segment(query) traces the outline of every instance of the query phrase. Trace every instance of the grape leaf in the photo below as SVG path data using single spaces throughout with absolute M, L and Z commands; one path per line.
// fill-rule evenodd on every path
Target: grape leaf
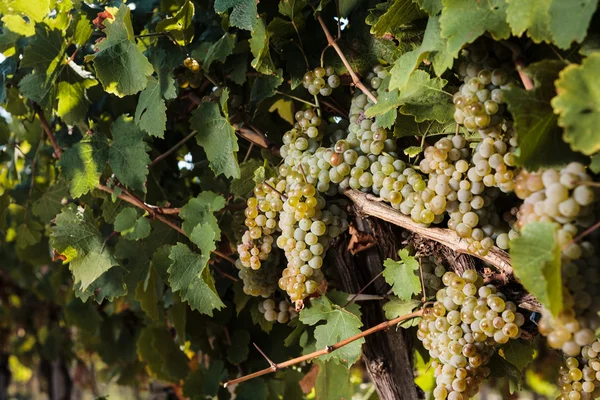
M 253 190 L 255 186 L 254 177 L 254 173 L 258 168 L 262 167 L 263 163 L 261 160 L 252 158 L 240 164 L 240 177 L 236 179 L 232 180 L 231 187 L 231 193 L 238 196 L 244 197 Z
M 159 321 L 159 299 L 157 293 L 157 286 L 159 282 L 157 276 L 155 269 L 150 267 L 147 279 L 138 283 L 135 294 L 135 298 L 139 301 L 141 308 L 152 321 Z
M 219 225 L 214 213 L 220 211 L 225 205 L 225 198 L 211 191 L 203 191 L 196 198 L 192 198 L 181 210 L 179 215 L 184 221 L 181 227 L 187 235 L 191 236 L 196 226 L 203 224 L 208 224 L 214 233 L 217 240 L 220 238 L 221 232 Z
M 600 154 L 597 153 L 591 157 L 591 161 L 589 166 L 590 170 L 596 174 L 600 173 Z
M 172 306 L 169 310 L 169 318 L 174 328 L 177 333 L 177 339 L 180 345 L 185 345 L 186 340 L 186 336 L 185 331 L 187 319 L 187 305 L 183 302 L 177 297 Z
M 5 15 L 0 19 L 3 23 L 3 27 L 13 33 L 27 37 L 34 36 L 35 34 L 35 24 L 27 21 L 22 17 L 18 15 Z
M 185 379 L 189 372 L 188 359 L 173 341 L 166 330 L 161 327 L 147 326 L 142 329 L 137 342 L 137 352 L 141 360 L 147 363 L 147 366 L 151 374 L 162 380 L 175 383 L 179 383 L 179 381 Z
M 534 89 L 529 91 L 516 87 L 504 92 L 506 104 L 514 119 L 514 126 L 519 138 L 518 163 L 528 169 L 535 170 L 540 167 L 557 166 L 572 161 L 578 157 L 570 150 L 561 138 L 562 132 L 556 125 L 557 117 L 554 113 L 550 102 L 555 93 L 554 82 L 560 70 L 565 66 L 563 62 L 552 60 L 545 60 L 532 64 L 527 68 L 527 73 L 534 79 L 535 85 Z
M 252 88 L 250 98 L 250 103 L 256 103 L 262 100 L 273 96 L 276 94 L 276 90 L 283 82 L 282 72 L 281 69 L 277 75 L 268 75 L 266 76 L 262 75 L 255 79 Z
M 190 121 L 191 128 L 199 132 L 196 136 L 196 140 L 199 145 L 203 147 L 209 161 L 210 168 L 214 171 L 215 175 L 223 174 L 227 177 L 240 178 L 240 171 L 237 159 L 237 153 L 239 149 L 235 130 L 228 120 L 220 112 L 218 104 L 213 102 L 204 102 L 197 109 L 193 111 Z
M 70 62 L 61 72 L 60 80 L 58 83 L 56 96 L 58 100 L 57 115 L 62 118 L 64 122 L 70 125 L 74 125 L 84 121 L 90 105 L 91 104 L 86 94 L 86 90 L 91 87 L 95 86 L 99 83 L 94 79 L 84 70 L 73 62 Z
M 269 49 L 270 35 L 266 29 L 265 24 L 262 18 L 259 18 L 249 40 L 250 48 L 254 58 L 251 62 L 251 66 L 257 71 L 263 74 L 267 75 L 275 73 L 276 69 L 271 57 L 270 51 Z
M 440 18 L 440 22 L 442 30 L 442 36 L 447 39 L 447 52 L 456 57 L 464 45 L 472 42 L 487 31 L 490 33 L 495 40 L 506 39 L 510 36 L 510 29 L 506 20 L 506 11 L 507 5 L 505 0 L 472 1 L 470 0 L 443 0 L 443 9 Z
M 506 9 L 507 17 L 507 22 L 510 24 L 512 32 L 515 36 L 520 36 L 527 30 L 527 36 L 537 43 L 544 41 L 548 42 L 552 41 L 552 36 L 550 30 L 550 16 L 549 12 L 550 6 L 553 1 L 543 0 L 507 0 L 508 5 Z
M 66 304 L 64 309 L 66 320 L 67 318 L 68 323 L 78 327 L 88 334 L 95 335 L 101 323 L 101 319 L 92 302 L 84 302 L 76 298 L 74 298 Z
M 387 34 L 393 34 L 403 26 L 411 22 L 424 16 L 424 14 L 417 5 L 416 5 L 410 0 L 394 0 L 390 7 L 384 14 L 380 16 L 378 20 L 371 28 L 371 33 L 379 37 L 381 37 Z
M 71 205 L 55 218 L 55 225 L 51 229 L 51 244 L 57 252 L 65 257 L 64 263 L 68 263 L 74 279 L 74 283 L 81 283 L 81 290 L 85 291 L 89 285 L 114 266 L 118 264 L 108 248 L 104 244 L 104 239 L 95 224 L 91 210 Z
M 130 188 L 144 192 L 146 191 L 145 185 L 146 177 L 148 173 L 148 166 L 151 161 L 147 153 L 150 148 L 144 140 L 145 134 L 134 122 L 132 118 L 122 115 L 111 125 L 111 130 L 113 138 L 109 152 L 109 162 L 115 175 L 121 183 Z
M 442 4 L 442 0 L 413 0 L 414 3 L 418 4 L 418 5 L 422 10 L 426 12 L 431 16 L 432 16 L 436 15 L 440 13 L 443 7 Z
M 64 181 L 61 180 L 53 185 L 49 186 L 36 201 L 33 202 L 32 207 L 32 211 L 34 215 L 40 218 L 43 222 L 48 223 L 59 213 L 62 207 L 62 202 L 68 194 L 68 188 Z
M 85 302 L 92 298 L 99 304 L 105 300 L 112 301 L 116 298 L 126 295 L 128 291 L 124 279 L 127 271 L 117 265 L 105 272 L 93 282 L 84 290 L 81 284 L 74 284 L 74 292 L 75 296 Z
M 199 225 L 194 231 L 198 237 L 194 240 L 200 247 L 202 254 L 200 255 L 191 251 L 186 245 L 179 243 L 173 247 L 169 256 L 172 263 L 168 270 L 169 276 L 169 282 L 173 291 L 178 292 L 182 299 L 186 301 L 193 310 L 197 310 L 201 313 L 212 316 L 215 309 L 220 309 L 225 306 L 214 289 L 214 284 L 211 276 L 203 271 L 209 271 L 207 267 L 210 256 L 210 252 L 215 249 L 214 240 L 214 231 L 207 225 Z
M 395 63 L 390 71 L 391 77 L 389 85 L 389 89 L 403 89 L 408 82 L 413 71 L 426 59 L 433 64 L 434 70 L 437 76 L 442 76 L 440 75 L 453 65 L 453 55 L 446 52 L 446 40 L 441 37 L 439 17 L 435 16 L 429 18 L 421 45 L 415 50 L 404 53 Z
M 257 4 L 255 0 L 216 0 L 214 4 L 214 8 L 217 13 L 223 13 L 229 9 L 233 8 L 229 16 L 229 21 L 232 26 L 242 29 L 252 31 L 256 25 L 257 17 Z
M 19 225 L 16 231 L 16 243 L 17 247 L 23 249 L 34 245 L 41 240 L 43 227 L 42 225 L 34 221 L 29 221 L 28 223 L 24 223 Z
M 597 72 L 600 67 L 600 53 L 593 53 L 581 65 L 571 64 L 560 72 L 556 85 L 557 95 L 551 102 L 555 113 L 559 114 L 558 123 L 564 130 L 563 139 L 570 144 L 572 149 L 590 155 L 600 150 L 600 136 L 596 133 L 600 122 L 600 83 L 597 78 Z
M 227 349 L 227 360 L 232 364 L 236 365 L 242 363 L 248 359 L 250 339 L 250 335 L 248 331 L 239 329 L 234 331 L 231 337 L 231 345 Z
M 146 87 L 149 76 L 153 73 L 153 67 L 135 43 L 129 8 L 124 3 L 118 9 L 111 7 L 105 8 L 112 16 L 105 19 L 103 23 L 106 27 L 103 31 L 107 37 L 96 44 L 96 54 L 86 56 L 86 60 L 93 60 L 96 75 L 106 91 L 120 97 L 137 93 Z
M 221 38 L 214 43 L 206 50 L 206 55 L 199 49 L 195 51 L 191 54 L 197 58 L 203 59 L 202 68 L 208 72 L 213 62 L 216 61 L 224 63 L 227 57 L 234 51 L 236 35 L 225 33 Z
M 516 366 L 516 368 L 520 370 L 524 370 L 534 359 L 535 347 L 521 339 L 517 339 L 515 340 L 510 340 L 505 344 L 501 346 L 501 352 L 504 358 L 510 363 Z
M 182 392 L 185 397 L 186 398 L 194 400 L 204 398 L 204 383 L 206 379 L 204 370 L 202 368 L 198 368 L 190 373 L 189 374 L 184 381 L 182 387 Z
M 251 308 L 250 311 L 253 324 L 259 325 L 262 330 L 266 333 L 270 333 L 273 327 L 274 323 L 273 321 L 268 321 L 264 318 L 264 314 L 258 310 L 258 304 L 254 304 Z
M 108 160 L 108 142 L 105 136 L 100 133 L 94 133 L 85 137 L 81 141 L 65 151 L 62 155 L 58 165 L 60 166 L 66 182 L 69 182 L 70 195 L 77 198 L 87 193 L 98 185 L 100 177 Z
M 165 101 L 161 92 L 161 85 L 155 78 L 149 78 L 147 87 L 141 92 L 135 114 L 135 123 L 150 135 L 163 138 L 167 122 Z
M 138 213 L 136 209 L 131 207 L 126 207 L 115 217 L 114 227 L 115 231 L 120 232 L 123 237 L 130 240 L 137 240 L 145 238 L 150 234 L 151 229 L 149 220 L 147 218 L 143 217 L 138 218 Z
M 556 226 L 548 222 L 530 222 L 522 229 L 521 234 L 510 242 L 510 254 L 515 274 L 527 291 L 536 297 L 543 306 L 550 310 L 553 315 L 557 315 L 563 308 L 560 249 L 555 240 Z
M 385 313 L 386 319 L 391 320 L 410 313 L 416 309 L 420 305 L 419 301 L 411 299 L 409 300 L 403 300 L 399 298 L 393 297 L 382 307 Z M 401 324 L 404 328 L 417 325 L 419 320 L 420 319 L 414 318 Z
M 350 371 L 346 366 L 330 361 L 324 362 L 317 358 L 314 362 L 319 367 L 319 371 L 315 383 L 316 398 L 320 400 L 338 400 L 351 399 L 353 395 L 352 385 L 350 381 Z
M 355 335 L 360 333 L 360 327 L 363 325 L 360 319 L 360 313 L 358 316 L 339 306 L 334 304 L 324 296 L 312 301 L 309 307 L 302 310 L 299 317 L 300 321 L 308 325 L 316 325 L 314 333 L 317 348 L 324 348 Z M 361 352 L 361 347 L 364 342 L 364 337 L 319 358 L 324 361 L 331 360 L 348 367 L 353 364 L 359 359 Z M 317 324 L 322 321 L 326 322 L 323 324 Z
M 577 0 L 565 2 L 564 0 L 552 0 L 549 7 L 550 23 L 550 28 L 556 45 L 561 48 L 568 49 L 573 41 L 582 42 L 586 35 L 590 22 L 598 4 L 598 0 Z
M 490 372 L 490 376 L 501 378 L 506 378 L 509 383 L 509 391 L 511 394 L 517 391 L 521 390 L 522 383 L 523 379 L 522 372 L 517 367 L 506 360 L 497 353 L 491 357 L 489 364 Z
M 90 21 L 85 14 L 79 13 L 75 18 L 76 22 L 73 34 L 73 43 L 79 46 L 85 45 L 93 33 L 93 30 Z
M 159 22 L 156 26 L 156 32 L 169 32 L 170 34 L 181 47 L 191 43 L 194 36 L 194 31 L 193 20 L 195 9 L 193 2 L 189 0 L 186 0 L 184 4 L 179 9 L 177 13 L 172 17 L 167 18 Z
M 401 260 L 399 261 L 395 261 L 391 259 L 386 259 L 384 262 L 384 268 L 383 275 L 387 283 L 392 286 L 392 291 L 401 299 L 407 301 L 411 299 L 413 294 L 417 294 L 421 292 L 421 282 L 415 271 L 419 269 L 419 263 L 414 257 L 410 256 L 408 250 L 402 249 L 399 253 Z
M 37 0 L 33 2 L 26 0 L 11 0 L 6 2 L 5 7 L 6 7 L 6 11 L 17 14 L 23 14 L 27 17 L 34 22 L 38 22 L 42 21 L 51 10 L 51 4 L 53 7 L 54 3 L 49 0 Z
M 296 17 L 300 15 L 303 8 L 307 6 L 307 0 L 281 0 L 278 5 L 278 9 L 281 14 L 290 18 L 290 20 L 294 21 Z

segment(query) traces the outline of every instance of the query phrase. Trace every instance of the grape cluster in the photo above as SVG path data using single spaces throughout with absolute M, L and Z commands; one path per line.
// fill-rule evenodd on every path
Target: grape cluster
M 297 313 L 292 305 L 285 300 L 282 300 L 278 303 L 271 299 L 267 299 L 258 303 L 258 308 L 259 312 L 263 315 L 266 321 L 271 322 L 277 322 L 282 324 L 286 324 L 291 320 L 297 317 Z
M 243 290 L 246 295 L 258 297 L 259 296 L 266 298 L 272 295 L 276 291 L 280 272 L 277 267 L 277 263 L 270 259 L 263 263 L 260 269 L 253 269 L 245 267 L 242 263 L 240 259 L 238 259 L 235 264 L 238 270 L 239 270 L 238 275 L 243 284 Z
M 323 96 L 329 96 L 335 88 L 339 87 L 340 83 L 340 79 L 338 75 L 336 75 L 333 67 L 330 66 L 326 67 L 318 67 L 311 71 L 306 72 L 303 78 L 303 85 L 311 95 L 316 95 L 320 94 Z
M 565 364 L 560 367 L 558 382 L 562 393 L 556 400 L 591 400 L 600 397 L 600 341 L 596 341 L 582 348 L 580 353 L 566 359 Z
M 197 88 L 202 84 L 203 76 L 201 70 L 201 65 L 196 59 L 191 57 L 188 57 L 184 60 L 183 65 L 184 69 L 176 71 L 178 83 L 180 87 L 184 89 L 188 87 Z
M 504 121 L 503 114 L 505 110 L 503 90 L 507 89 L 513 82 L 509 73 L 514 69 L 509 63 L 503 65 L 501 60 L 508 60 L 509 54 L 500 46 L 496 46 L 495 50 L 492 55 L 483 41 L 473 44 L 465 53 L 465 61 L 460 64 L 458 72 L 464 83 L 460 86 L 459 90 L 453 97 L 455 108 L 454 118 L 457 123 L 464 126 L 469 132 L 479 132 L 483 135 L 497 136 L 501 130 L 501 126 Z
M 521 326 L 524 322 L 524 316 L 516 311 L 516 304 L 506 300 L 502 293 L 498 293 L 493 285 L 483 285 L 483 281 L 474 270 L 467 270 L 460 276 L 452 272 L 446 272 L 441 279 L 445 287 L 436 292 L 436 301 L 432 308 L 426 309 L 418 328 L 417 336 L 434 360 L 436 380 L 435 399 L 448 399 L 457 400 L 468 399 L 477 393 L 479 385 L 490 374 L 486 365 L 498 346 L 520 336 Z
M 436 292 L 443 287 L 442 277 L 444 276 L 447 271 L 443 265 L 436 262 L 434 256 L 428 257 L 421 257 L 421 268 L 423 275 L 423 281 L 425 286 L 428 291 L 434 291 Z M 415 270 L 415 275 L 417 272 Z

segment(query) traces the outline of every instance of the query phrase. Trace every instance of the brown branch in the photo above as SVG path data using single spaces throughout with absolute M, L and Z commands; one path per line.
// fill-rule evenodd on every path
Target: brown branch
M 433 227 L 425 227 L 416 223 L 409 217 L 402 214 L 383 202 L 378 197 L 358 191 L 349 189 L 345 191 L 345 195 L 351 199 L 354 203 L 357 211 L 367 216 L 372 216 L 386 221 L 444 245 L 457 252 L 468 254 L 481 259 L 493 265 L 508 276 L 514 275 L 508 253 L 494 246 L 485 257 L 477 254 L 472 254 L 468 252 L 468 245 L 466 241 L 462 239 L 453 231 L 449 229 Z
M 528 90 L 533 90 L 534 88 L 534 84 L 531 78 L 526 74 L 525 69 L 525 65 L 522 59 L 520 58 L 516 60 L 515 59 L 515 64 L 517 71 L 525 89 Z
M 151 163 L 149 167 L 151 168 L 156 164 L 164 159 L 170 155 L 182 146 L 188 141 L 195 136 L 199 132 L 195 131 L 192 131 L 191 133 L 186 136 L 180 141 L 171 148 L 164 153 L 156 157 Z
M 353 70 L 347 59 L 343 53 L 341 49 L 334 38 L 333 38 L 320 14 L 317 18 L 326 37 L 329 45 L 334 48 L 336 52 L 345 66 L 349 73 L 355 86 L 357 87 L 366 95 L 376 104 L 377 103 L 377 99 L 365 85 L 361 82 L 359 77 Z
M 340 106 L 336 104 L 334 104 L 333 99 L 331 99 L 332 101 L 322 99 L 321 98 L 320 103 L 326 107 L 337 113 L 341 116 L 345 118 L 348 117 L 349 113 L 348 111 L 344 109 Z
M 325 348 L 278 364 L 271 365 L 270 367 L 224 383 L 223 387 L 227 387 L 250 380 L 254 378 L 268 374 L 280 369 L 301 363 L 312 359 L 318 357 L 329 354 L 338 349 L 348 344 L 372 334 L 380 331 L 385 330 L 406 320 L 422 316 L 423 312 L 423 308 L 419 310 L 411 313 L 388 321 L 383 322 L 375 326 Z
M 349 304 L 357 300 L 358 297 L 374 282 L 383 274 L 383 271 L 382 271 L 374 277 L 365 285 L 354 295 L 350 298 L 349 298 L 347 302 L 342 308 L 346 308 Z
M 43 129 L 51 143 L 54 149 L 56 156 L 56 158 L 60 158 L 62 154 L 62 151 L 59 146 L 46 118 L 41 107 L 37 103 L 33 103 L 34 110 L 38 115 L 41 124 Z

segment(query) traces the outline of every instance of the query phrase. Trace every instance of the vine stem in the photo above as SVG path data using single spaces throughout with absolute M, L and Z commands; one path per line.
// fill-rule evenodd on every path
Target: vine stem
M 355 86 L 357 87 L 366 95 L 376 104 L 377 103 L 377 99 L 366 86 L 362 83 L 360 79 L 354 71 L 334 38 L 333 38 L 320 14 L 317 18 L 326 37 L 329 45 L 333 47 L 336 52 L 345 66 L 349 73 Z
M 228 387 L 239 383 L 247 381 L 260 376 L 275 372 L 280 369 L 294 365 L 325 355 L 329 354 L 338 349 L 357 340 L 365 337 L 380 331 L 385 330 L 406 320 L 423 316 L 423 309 L 419 309 L 419 310 L 392 320 L 386 321 L 341 341 L 332 345 L 328 346 L 323 349 L 280 363 L 273 363 L 270 367 L 241 377 L 227 382 L 223 384 L 224 387 Z
M 514 275 L 509 256 L 506 252 L 494 246 L 485 257 L 478 254 L 473 254 L 468 252 L 468 243 L 457 235 L 455 232 L 449 229 L 433 227 L 424 227 L 414 222 L 411 218 L 400 213 L 385 203 L 378 197 L 355 190 L 347 189 L 344 194 L 353 201 L 358 212 L 366 216 L 370 216 L 378 218 L 404 228 L 421 236 L 439 243 L 459 253 L 465 253 L 481 259 L 493 265 L 507 276 Z
M 316 108 L 319 106 L 316 104 L 293 95 L 287 94 L 287 93 L 276 90 L 275 93 L 292 99 L 303 103 L 315 108 Z
M 170 155 L 182 146 L 188 141 L 192 138 L 198 134 L 197 130 L 192 132 L 186 136 L 180 141 L 171 148 L 164 153 L 156 157 L 151 163 L 149 167 L 151 168 L 156 164 L 164 159 Z
M 529 91 L 534 89 L 534 85 L 532 80 L 526 73 L 524 69 L 525 69 L 525 65 L 522 59 L 519 58 L 515 60 L 515 64 L 517 71 L 525 89 Z
M 46 118 L 42 109 L 37 103 L 33 103 L 33 107 L 39 118 L 43 129 L 50 141 L 53 147 L 56 154 L 56 158 L 60 158 L 62 154 L 62 151 L 59 146 Z

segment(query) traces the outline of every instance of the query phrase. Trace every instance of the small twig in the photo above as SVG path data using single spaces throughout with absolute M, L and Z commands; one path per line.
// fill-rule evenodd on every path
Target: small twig
M 188 141 L 199 133 L 196 131 L 192 131 L 192 132 L 186 136 L 180 141 L 171 148 L 164 153 L 156 157 L 151 163 L 149 167 L 151 168 L 156 164 L 166 158 L 182 146 Z
M 37 103 L 33 103 L 33 107 L 35 111 L 38 115 L 40 122 L 44 131 L 48 137 L 54 149 L 56 156 L 56 158 L 60 158 L 62 154 L 62 150 L 61 150 L 51 129 L 41 107 Z
M 426 291 L 423 273 L 422 263 L 422 259 L 423 258 L 419 257 L 419 266 L 421 281 L 423 294 L 421 302 L 422 301 L 423 303 L 427 300 Z
M 576 243 L 580 241 L 587 236 L 592 233 L 596 230 L 600 228 L 600 220 L 593 225 L 574 238 L 561 248 L 563 250 L 567 248 L 572 244 Z
M 247 381 L 260 376 L 266 375 L 280 369 L 281 369 L 307 361 L 325 355 L 329 354 L 338 349 L 348 344 L 377 332 L 387 329 L 409 319 L 422 316 L 423 312 L 423 308 L 419 310 L 392 320 L 386 321 L 332 345 L 327 346 L 323 349 L 280 363 L 275 364 L 275 368 L 271 367 L 258 371 L 236 379 L 227 382 L 223 384 L 224 387 L 228 387 L 239 383 Z
M 306 175 L 304 171 L 304 169 L 302 165 L 303 164 L 299 164 L 298 166 L 301 173 L 304 179 L 304 182 L 307 183 L 308 183 Z
M 110 240 L 116 236 L 120 235 L 120 232 L 114 231 L 106 237 L 101 248 L 100 253 L 102 253 L 106 245 Z
M 379 273 L 374 277 L 365 285 L 351 298 L 348 301 L 343 307 L 344 308 L 345 308 L 350 304 L 356 300 L 363 292 L 383 274 L 383 271 Z
M 73 61 L 77 54 L 80 48 L 81 47 L 77 47 L 74 51 L 70 57 L 66 62 L 66 64 L 68 64 Z
M 481 259 L 493 265 L 501 271 L 508 277 L 514 275 L 509 256 L 506 252 L 494 246 L 486 256 L 482 256 L 468 252 L 468 243 L 457 235 L 456 232 L 449 229 L 434 227 L 424 227 L 416 223 L 409 217 L 402 214 L 388 205 L 384 203 L 378 198 L 373 195 L 354 190 L 347 189 L 344 194 L 353 201 L 358 212 L 368 216 L 375 217 L 406 229 L 428 239 L 435 241 L 457 252 L 468 254 Z
M 314 108 L 317 108 L 318 106 L 317 104 L 313 103 L 293 95 L 287 94 L 287 93 L 276 90 L 276 94 L 277 94 L 288 97 L 294 100 L 301 102 L 310 106 Z
M 257 344 L 253 342 L 254 347 L 258 350 L 260 354 L 264 357 L 271 366 L 274 372 L 277 370 L 277 365 L 263 352 Z
M 33 189 L 35 185 L 35 174 L 37 165 L 37 161 L 42 145 L 44 141 L 41 138 L 33 158 L 31 166 L 31 182 L 28 193 L 28 197 L 25 205 L 24 216 L 24 220 L 26 224 L 28 222 L 29 212 L 29 206 L 32 199 Z
M 268 183 L 267 182 L 263 182 L 263 184 L 270 188 L 273 191 L 279 195 L 284 202 L 287 200 L 287 196 L 279 191 L 274 187 Z
M 532 90 L 534 89 L 534 85 L 532 79 L 526 74 L 525 70 L 525 66 L 523 60 L 519 58 L 515 60 L 515 64 L 517 71 L 525 89 L 528 90 Z
M 339 114 L 339 116 L 344 117 L 348 117 L 349 113 L 348 111 L 343 109 L 337 105 L 332 102 L 327 101 L 321 98 L 320 103 L 322 104 L 326 107 L 327 107 Z
M 360 80 L 356 73 L 353 70 L 347 59 L 339 46 L 336 41 L 331 35 L 324 21 L 320 15 L 317 18 L 324 32 L 328 42 L 335 50 L 348 71 L 351 76 L 353 83 L 357 87 L 366 95 L 371 99 L 373 103 L 377 104 L 377 98 L 370 91 Z
M 135 35 L 135 38 L 154 37 L 159 36 L 168 36 L 167 33 L 168 32 L 153 32 L 155 33 L 150 33 Z
M 254 145 L 255 144 L 251 142 L 245 156 L 243 160 L 243 162 L 246 162 L 250 155 L 252 150 L 253 150 Z

